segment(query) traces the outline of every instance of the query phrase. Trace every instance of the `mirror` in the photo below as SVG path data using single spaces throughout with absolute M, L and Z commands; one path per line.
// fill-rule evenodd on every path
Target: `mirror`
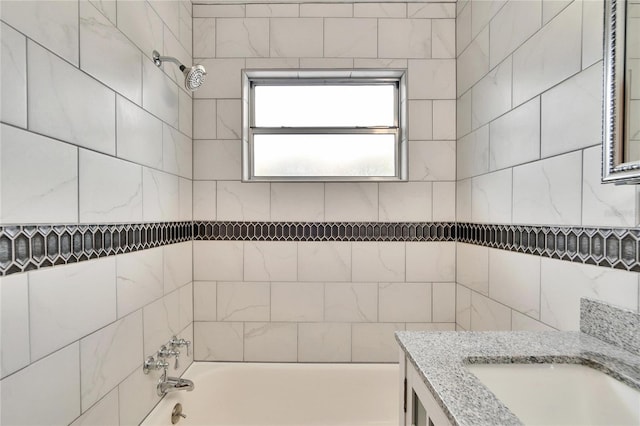
M 640 0 L 605 0 L 605 50 L 604 54 L 605 72 L 605 87 L 603 111 L 604 126 L 603 169 L 602 181 L 617 183 L 640 183 Z

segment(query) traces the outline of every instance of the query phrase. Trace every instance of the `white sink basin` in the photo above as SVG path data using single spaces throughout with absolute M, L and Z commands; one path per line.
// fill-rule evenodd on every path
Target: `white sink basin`
M 526 425 L 640 425 L 640 391 L 614 379 L 606 374 L 586 366 L 569 364 L 473 364 L 466 367 L 489 389 Z

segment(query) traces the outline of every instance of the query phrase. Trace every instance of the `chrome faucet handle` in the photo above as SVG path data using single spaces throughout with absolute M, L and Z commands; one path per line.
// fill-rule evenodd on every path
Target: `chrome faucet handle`
M 159 358 L 156 360 L 153 356 L 149 356 L 145 361 L 143 365 L 143 370 L 144 374 L 148 374 L 152 370 L 157 370 L 164 369 L 168 368 L 169 364 L 168 362 L 164 361 Z
M 190 348 L 191 342 L 182 338 L 178 339 L 174 334 L 169 342 L 169 344 L 173 347 L 177 347 L 186 346 L 187 352 L 186 351 L 187 356 L 190 356 Z
M 162 358 L 164 359 L 170 357 L 175 357 L 175 360 L 174 369 L 178 369 L 179 365 L 179 359 L 180 351 L 177 349 L 169 348 L 165 345 L 163 345 L 158 352 L 158 358 Z

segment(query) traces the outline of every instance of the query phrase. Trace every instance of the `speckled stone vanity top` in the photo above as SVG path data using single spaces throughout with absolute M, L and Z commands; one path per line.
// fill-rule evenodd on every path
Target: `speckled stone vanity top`
M 569 363 L 585 365 L 602 371 L 635 388 L 640 389 L 640 351 L 631 352 L 582 332 L 563 332 L 557 331 L 523 332 L 396 332 L 396 339 L 436 400 L 454 425 L 509 425 L 522 424 L 518 418 L 513 414 L 471 373 L 466 369 L 465 364 L 482 363 Z M 640 333 L 639 328 L 632 331 L 634 335 Z

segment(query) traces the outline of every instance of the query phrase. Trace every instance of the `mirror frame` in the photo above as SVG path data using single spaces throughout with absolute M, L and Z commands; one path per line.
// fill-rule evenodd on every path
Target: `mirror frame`
M 603 108 L 603 147 L 602 182 L 619 184 L 628 183 L 640 183 L 640 161 L 624 162 L 625 90 L 625 80 L 624 76 L 626 68 L 625 61 L 626 9 L 626 0 L 605 0 L 604 23 L 605 36 L 604 45 L 604 85 Z

